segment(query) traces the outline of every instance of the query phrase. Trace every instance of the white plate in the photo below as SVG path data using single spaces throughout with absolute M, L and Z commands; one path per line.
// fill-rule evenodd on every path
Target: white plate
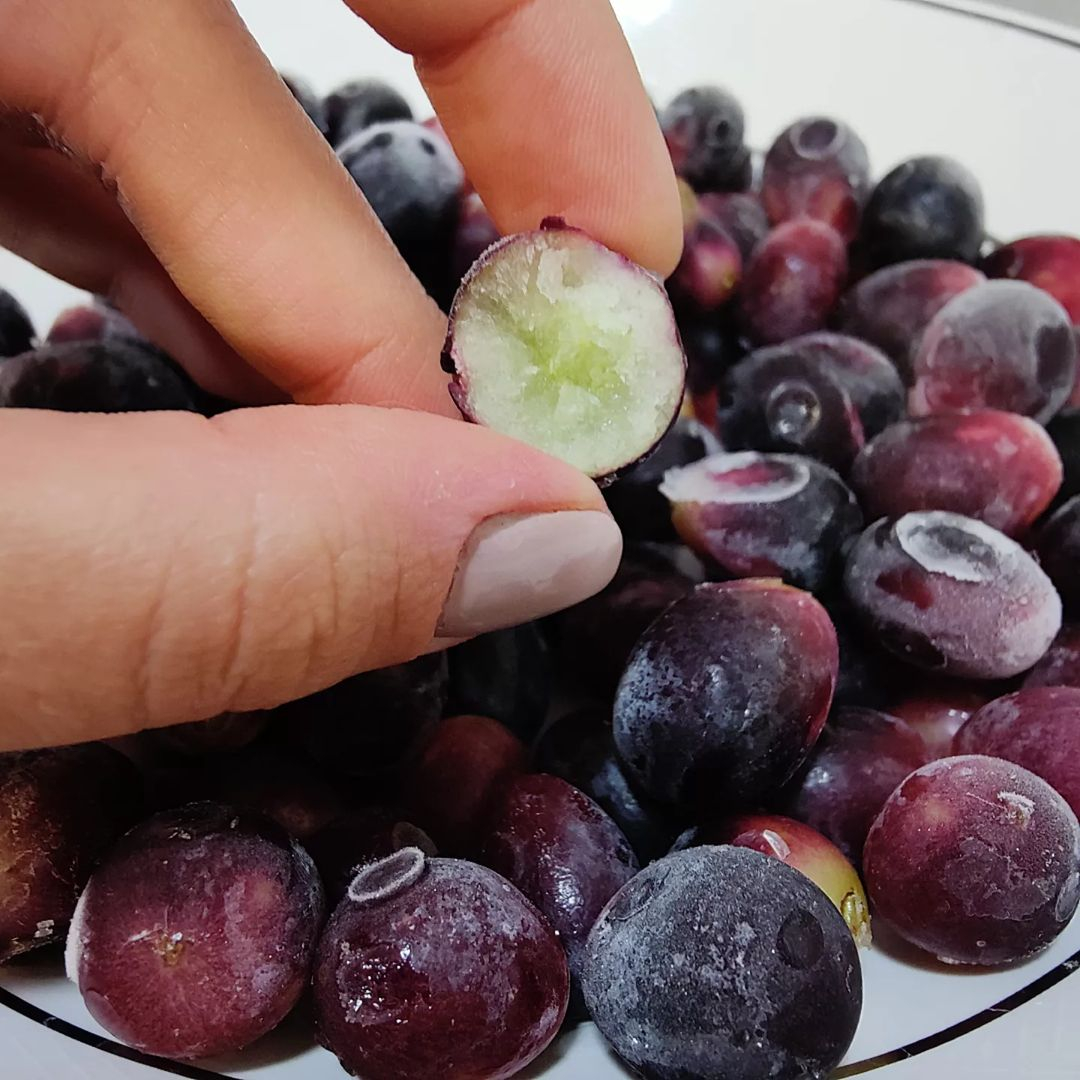
M 797 116 L 820 111 L 848 119 L 867 140 L 878 172 L 911 154 L 944 151 L 974 168 L 986 187 L 991 226 L 1001 236 L 1047 230 L 1080 232 L 1080 159 L 1073 113 L 1080 98 L 1080 33 L 988 5 L 954 0 L 951 11 L 929 0 L 615 0 L 647 83 L 659 102 L 694 82 L 721 81 L 735 90 L 749 108 L 751 142 L 762 146 Z M 1080 924 L 1078 919 L 1049 952 L 1029 964 L 997 973 L 956 973 L 880 947 L 864 955 L 866 999 L 863 1021 L 840 1077 L 872 1073 L 890 1080 L 957 1078 L 961 1080 L 1063 1080 L 1080 1076 L 1080 1044 L 1075 1021 L 1080 1006 Z M 51 959 L 0 968 L 0 1078 L 65 1078 L 239 1077 L 255 1080 L 342 1080 L 335 1059 L 287 1027 L 236 1059 L 192 1067 L 148 1062 L 107 1039 Z M 358 74 L 382 75 L 424 105 L 408 59 L 384 46 L 336 0 L 240 0 L 238 7 L 277 66 L 307 76 L 321 91 Z M 626 1076 L 589 1025 L 563 1038 L 526 1076 L 539 1080 L 617 1080 Z M 0 281 L 20 295 L 41 327 L 79 294 L 0 250 Z

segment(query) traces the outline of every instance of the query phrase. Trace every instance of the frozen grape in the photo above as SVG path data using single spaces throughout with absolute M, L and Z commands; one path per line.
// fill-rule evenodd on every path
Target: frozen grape
M 210 754 L 227 753 L 242 749 L 257 740 L 266 727 L 270 714 L 264 711 L 224 713 L 210 720 L 194 722 L 156 730 L 152 735 L 163 749 L 186 756 L 199 757 Z
M 829 721 L 806 769 L 798 775 L 782 798 L 785 812 L 826 836 L 854 865 L 861 865 L 863 848 L 869 829 L 890 794 L 912 772 L 929 762 L 929 754 L 920 736 L 904 722 L 887 714 L 864 708 L 837 709 Z
M 864 632 L 841 594 L 828 596 L 826 606 L 837 632 L 839 648 L 839 670 L 834 707 L 848 706 L 882 708 L 894 698 L 897 686 L 908 684 L 910 675 L 901 663 L 878 647 Z
M 426 858 L 418 849 L 406 849 L 359 872 L 331 919 L 320 941 L 313 983 L 318 1038 L 337 1055 L 346 1071 L 369 1080 L 505 1080 L 533 1061 L 557 1034 L 566 1010 L 569 988 L 567 964 L 557 937 L 534 906 L 509 883 L 492 871 L 466 862 Z
M 821 833 L 798 821 L 778 815 L 756 814 L 733 817 L 691 830 L 679 839 L 678 850 L 707 845 L 747 848 L 777 859 L 808 877 L 833 901 L 860 948 L 871 945 L 871 928 L 869 906 L 863 886 L 855 869 L 839 849 Z
M 1074 497 L 1059 508 L 1042 528 L 1038 543 L 1038 551 L 1042 564 L 1058 589 L 1067 607 L 1074 612 L 1080 612 L 1080 523 L 1080 497 Z
M 718 430 L 718 414 L 721 383 L 726 373 L 748 354 L 745 344 L 725 321 L 715 317 L 691 317 L 682 312 L 679 317 L 679 328 L 687 360 L 686 398 L 683 408 L 683 415 L 693 418 L 715 435 Z
M 1070 407 L 1061 411 L 1047 424 L 1047 430 L 1061 457 L 1064 469 L 1064 481 L 1058 497 L 1060 503 L 1080 494 L 1080 409 Z
M 757 852 L 735 847 L 701 847 L 671 855 L 647 868 L 616 894 L 596 924 L 588 941 L 583 983 L 587 1005 L 601 1032 L 620 1056 L 645 1080 L 758 1080 L 763 1076 L 824 1079 L 841 1060 L 856 1030 L 862 1006 L 862 983 L 857 948 L 844 922 L 828 898 L 799 872 Z
M 488 805 L 502 786 L 524 771 L 527 765 L 527 750 L 519 739 L 497 721 L 485 717 L 465 715 L 444 719 L 431 735 L 415 764 L 410 767 L 405 784 L 405 800 L 411 816 L 437 843 L 441 852 L 448 855 L 475 856 L 485 832 L 485 821 Z
M 691 594 L 671 605 L 643 634 L 631 655 L 617 693 L 614 711 L 614 733 L 617 750 L 632 780 L 656 800 L 689 808 L 750 805 L 783 784 L 806 758 L 823 728 L 835 686 L 838 661 L 836 634 L 828 615 L 813 597 L 776 581 L 749 580 L 698 586 Z
M 1061 601 L 1051 582 L 1033 558 L 1016 543 L 980 521 L 943 511 L 910 513 L 895 521 L 881 520 L 865 531 L 850 550 L 845 575 L 845 593 L 866 629 L 890 652 L 916 666 L 943 674 L 978 679 L 1007 678 L 1027 670 L 1044 655 L 1061 625 Z
M 127 834 L 94 873 L 79 902 L 67 943 L 67 968 L 92 1016 L 115 1038 L 146 1053 L 181 1061 L 239 1050 L 275 1027 L 295 1006 L 306 984 L 324 911 L 323 893 L 314 865 L 304 851 L 273 824 L 215 804 L 203 803 L 156 815 Z
M 489 250 L 464 279 L 454 302 L 442 361 L 453 377 L 450 390 L 463 415 L 559 457 L 597 479 L 610 479 L 648 454 L 676 420 L 683 397 L 686 364 L 669 299 L 660 284 L 646 271 L 556 219 L 548 219 L 539 231 L 508 237 Z
M 713 455 L 687 467 L 669 471 L 660 490 L 670 503 L 675 527 L 688 545 L 732 577 L 780 577 L 789 584 L 815 592 L 824 586 L 838 567 L 842 546 L 862 529 L 863 519 L 853 494 L 834 471 L 810 458 L 746 452 Z
M 953 752 L 959 755 L 980 754 L 1010 761 L 1027 769 L 1047 782 L 1069 803 L 1075 813 L 1080 810 L 1080 689 L 1060 686 L 1024 689 L 992 701 L 976 712 L 960 730 L 954 739 Z
M 474 191 L 463 196 L 455 234 L 452 261 L 452 274 L 455 282 L 460 282 L 475 262 L 495 243 L 500 239 L 501 234 L 480 197 Z
M 922 738 L 932 761 L 951 756 L 954 737 L 971 716 L 996 696 L 991 689 L 974 684 L 941 680 L 921 684 L 919 689 L 902 697 L 891 705 L 890 712 L 903 721 Z
M 1067 686 L 1080 688 L 1080 623 L 1065 623 L 1048 651 L 1026 676 L 1023 685 L 1025 689 L 1047 686 Z
M 1056 300 L 1025 282 L 991 281 L 961 293 L 942 308 L 926 329 L 914 359 L 914 382 L 908 405 L 913 416 L 983 408 L 999 409 L 1024 414 L 1044 424 L 1066 403 L 1076 380 L 1078 346 L 1068 315 Z
M 869 519 L 899 517 L 911 511 L 944 510 L 978 519 L 1014 538 L 1025 533 L 1051 503 L 1061 485 L 1063 474 L 1061 459 L 1045 429 L 1025 416 L 990 410 L 967 413 L 944 414 L 893 424 L 866 446 L 854 463 L 850 480 Z
M 413 120 L 413 113 L 408 103 L 397 90 L 379 79 L 363 79 L 349 82 L 340 86 L 328 95 L 324 102 L 325 124 L 328 139 L 333 146 L 340 146 L 350 137 L 378 123 Z
M 840 298 L 848 272 L 847 252 L 843 238 L 833 229 L 824 223 L 807 219 L 785 223 L 774 230 L 758 248 L 745 269 L 739 296 L 743 327 L 754 342 L 764 345 L 775 344 L 824 328 Z
M 32 350 L 35 340 L 35 330 L 28 314 L 22 306 L 9 292 L 0 287 L 0 359 L 19 355 Z
M 1074 324 L 1080 324 L 1080 239 L 1064 235 L 1044 235 L 1024 238 L 998 248 L 983 260 L 983 269 L 990 278 L 1002 278 L 1025 281 L 1047 292 L 1063 305 Z
M 760 200 L 753 193 L 703 193 L 698 200 L 699 214 L 719 225 L 736 242 L 744 262 L 748 261 L 767 236 L 771 228 L 768 216 Z
M 698 192 L 744 191 L 750 186 L 751 168 L 749 150 L 744 146 L 745 120 L 741 104 L 728 92 L 718 87 L 703 86 L 689 89 L 679 94 L 660 114 L 660 121 L 676 172 Z
M 510 779 L 495 796 L 487 818 L 481 861 L 515 885 L 547 918 L 567 953 L 575 997 L 578 993 L 586 939 L 602 909 L 616 892 L 638 872 L 637 858 L 619 828 L 597 804 L 559 777 L 537 774 Z
M 120 339 L 148 345 L 147 341 L 130 320 L 119 311 L 100 301 L 87 305 L 78 305 L 64 310 L 55 319 L 46 339 L 46 345 L 60 345 L 75 342 L 102 342 Z
M 986 280 L 982 273 L 965 263 L 945 260 L 916 260 L 884 268 L 866 277 L 849 291 L 842 304 L 840 326 L 844 333 L 874 344 L 892 359 L 907 382 L 911 383 L 914 354 L 926 328 L 937 314 L 949 301 Z
M 888 924 L 905 940 L 949 963 L 991 966 L 1015 962 L 1043 950 L 1063 931 L 1074 913 L 1080 896 L 1080 826 L 1068 804 L 1044 781 L 1017 765 L 988 757 L 965 755 L 931 763 L 908 778 L 890 797 L 869 834 L 864 862 L 865 880 L 877 919 Z
M 138 815 L 142 800 L 141 784 L 135 768 L 123 755 L 99 743 L 61 748 L 0 754 L 0 963 L 22 953 L 63 939 L 80 893 L 98 859 Z
M 975 262 L 985 236 L 983 193 L 979 183 L 970 171 L 957 162 L 945 157 L 921 157 L 904 162 L 886 176 L 873 191 L 864 214 L 861 239 L 876 266 L 921 259 L 937 259 Z
M 742 276 L 743 260 L 738 244 L 723 227 L 708 217 L 702 217 L 686 234 L 682 256 L 677 268 L 667 282 L 667 288 L 676 310 L 699 315 L 706 315 L 720 311 L 735 294 Z
M 857 234 L 862 207 L 870 190 L 870 164 L 866 147 L 852 129 L 845 124 L 825 117 L 811 117 L 800 120 L 784 131 L 770 149 L 765 159 L 762 183 L 762 199 L 771 221 L 775 224 L 806 217 L 825 222 L 850 242 Z

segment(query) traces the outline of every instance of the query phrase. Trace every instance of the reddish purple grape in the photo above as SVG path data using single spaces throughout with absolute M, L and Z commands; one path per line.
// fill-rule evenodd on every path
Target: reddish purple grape
M 319 1039 L 339 1058 L 346 1072 L 372 1080 L 506 1080 L 538 1056 L 558 1032 L 566 1010 L 569 991 L 568 965 L 556 935 L 533 905 L 508 882 L 490 870 L 462 861 L 426 858 L 418 849 L 405 849 L 360 871 L 332 916 L 320 941 L 312 984 Z
M 843 238 L 827 224 L 807 219 L 785 223 L 775 229 L 759 247 L 745 269 L 740 295 L 740 303 L 743 325 L 749 337 L 760 345 L 776 344 L 824 328 L 840 297 L 848 272 L 847 251 Z
M 783 784 L 807 757 L 824 725 L 836 682 L 838 659 L 836 633 L 826 612 L 813 597 L 774 580 L 749 580 L 700 586 L 667 609 L 640 637 L 619 686 L 614 707 L 614 734 L 617 751 L 633 782 L 656 800 L 689 808 L 742 807 L 761 799 Z
M 459 716 L 443 720 L 432 734 L 415 764 L 410 767 L 405 783 L 405 799 L 411 818 L 433 837 L 442 852 L 449 855 L 474 856 L 485 833 L 487 806 L 500 787 L 525 770 L 528 754 L 521 741 L 497 721 L 478 716 Z
M 836 473 L 811 458 L 745 452 L 733 454 L 716 454 L 684 468 L 669 471 L 660 490 L 671 505 L 672 519 L 682 539 L 697 553 L 713 561 L 725 575 L 736 577 L 780 577 L 789 584 L 814 592 L 824 587 L 838 567 L 841 548 L 863 528 L 863 517 L 853 495 Z
M 730 846 L 697 848 L 673 854 L 645 869 L 618 893 L 600 917 L 588 941 L 583 983 L 587 1005 L 602 1034 L 636 1073 L 647 1080 L 755 1080 L 766 1076 L 824 1078 L 839 1064 L 855 1032 L 862 1006 L 862 981 L 857 949 L 847 926 L 826 895 L 798 871 L 758 852 Z
M 730 370 L 724 382 L 724 400 L 719 417 L 723 441 L 728 448 L 797 453 L 813 457 L 844 473 L 866 442 L 903 415 L 905 393 L 897 371 L 885 355 L 869 344 L 841 335 L 823 332 L 801 337 L 776 346 L 759 349 Z
M 972 715 L 994 698 L 994 693 L 988 688 L 973 684 L 941 680 L 922 684 L 919 689 L 901 698 L 891 706 L 891 713 L 905 722 L 921 737 L 928 751 L 930 761 L 951 756 L 954 737 Z
M 0 963 L 20 954 L 63 939 L 80 894 L 94 866 L 112 842 L 136 819 L 142 804 L 141 782 L 133 765 L 117 751 L 98 743 L 70 747 L 0 754 Z
M 592 800 L 557 776 L 537 774 L 520 776 L 507 782 L 493 800 L 487 819 L 481 861 L 515 885 L 545 915 L 566 950 L 575 994 L 581 992 L 578 988 L 586 939 L 600 913 L 612 896 L 638 872 L 638 863 L 630 844 L 610 817 Z
M 1024 238 L 998 248 L 983 260 L 983 268 L 988 277 L 1025 281 L 1049 293 L 1065 308 L 1074 324 L 1080 324 L 1080 239 L 1064 235 L 1046 235 Z
M 703 193 L 698 200 L 699 213 L 722 227 L 736 243 L 745 263 L 749 260 L 771 230 L 770 222 L 763 206 L 757 196 L 747 193 Z
M 749 187 L 752 173 L 750 153 L 744 144 L 745 120 L 741 105 L 730 93 L 718 87 L 703 86 L 689 89 L 679 94 L 660 114 L 660 121 L 676 173 L 699 192 L 745 191 Z
M 118 339 L 126 339 L 145 343 L 146 339 L 134 325 L 121 312 L 101 301 L 96 301 L 91 304 L 79 305 L 64 310 L 55 319 L 45 341 L 51 346 L 73 342 L 101 342 Z
M 977 679 L 1007 678 L 1029 669 L 1044 655 L 1061 625 L 1061 601 L 1049 578 L 1027 552 L 1009 538 L 979 521 L 944 511 L 912 512 L 894 522 L 883 520 L 868 528 L 851 549 L 845 573 L 845 593 L 864 625 L 889 652 L 921 668 L 949 675 Z
M 154 738 L 163 749 L 189 757 L 199 757 L 211 754 L 227 753 L 242 749 L 256 741 L 265 729 L 271 714 L 263 711 L 241 713 L 229 712 L 209 720 L 183 724 L 156 730 L 153 734 Z
M 1061 458 L 1044 428 L 1025 416 L 990 410 L 925 417 L 894 424 L 873 439 L 856 458 L 850 480 L 869 519 L 901 516 L 912 511 L 945 510 L 980 520 L 1012 537 L 1023 535 L 1050 505 L 1063 480 Z
M 36 337 L 36 333 L 29 316 L 24 307 L 8 292 L 0 287 L 0 358 L 16 356 L 32 350 Z
M 1080 495 L 1070 500 L 1058 509 L 1042 528 L 1038 544 L 1038 552 L 1043 566 L 1058 589 L 1065 604 L 1074 612 L 1080 611 L 1080 574 L 1076 571 L 1080 564 Z
M 452 260 L 452 273 L 455 281 L 460 281 L 487 249 L 500 239 L 501 234 L 480 197 L 474 192 L 468 192 L 463 196 L 455 233 Z
M 870 163 L 866 147 L 852 129 L 845 124 L 823 117 L 812 117 L 798 121 L 781 134 L 766 156 L 762 182 L 762 199 L 772 223 L 777 224 L 804 217 L 826 222 L 849 242 L 857 235 L 861 210 L 870 190 Z
M 926 328 L 948 301 L 987 280 L 982 273 L 965 263 L 941 260 L 918 260 L 887 267 L 869 275 L 851 289 L 842 303 L 840 325 L 843 332 L 874 344 L 892 359 L 907 383 L 913 381 L 914 354 Z
M 877 919 L 890 925 L 905 940 L 949 963 L 990 966 L 1015 962 L 1043 950 L 1065 929 L 1080 900 L 1080 827 L 1066 801 L 1041 779 L 1016 764 L 988 757 L 965 755 L 931 763 L 908 778 L 889 799 L 869 834 L 864 861 L 865 879 Z
M 93 875 L 80 900 L 68 939 L 67 966 L 91 1014 L 113 1037 L 144 1052 L 182 1061 L 240 1050 L 276 1026 L 294 1007 L 306 985 L 325 908 L 322 889 L 311 858 L 273 823 L 214 804 L 201 803 L 155 816 L 125 835 Z
M 686 234 L 682 257 L 676 269 L 667 282 L 668 292 L 677 310 L 699 315 L 708 315 L 719 311 L 734 296 L 743 275 L 743 259 L 737 243 L 723 227 L 708 217 L 701 217 Z
M 1080 688 L 1080 623 L 1065 623 L 1049 650 L 1024 678 L 1023 689 L 1029 689 L 1046 686 L 1066 686 Z
M 1044 424 L 1066 403 L 1076 381 L 1078 345 L 1068 315 L 1059 303 L 1044 292 L 1024 282 L 991 281 L 961 293 L 942 308 L 927 327 L 914 359 L 914 381 L 909 404 L 913 416 L 985 408 L 999 409 L 1029 416 Z
M 797 776 L 783 797 L 785 812 L 814 829 L 833 842 L 854 865 L 861 865 L 863 848 L 869 829 L 890 794 L 908 775 L 931 760 L 921 737 L 901 720 L 887 714 L 864 708 L 837 709 L 829 721 L 806 769 Z
M 1026 689 L 1007 695 L 987 704 L 971 717 L 954 739 L 953 752 L 958 755 L 979 754 L 1006 760 L 1021 766 L 1043 779 L 1067 801 L 1076 814 L 1080 809 L 1080 689 L 1060 686 Z

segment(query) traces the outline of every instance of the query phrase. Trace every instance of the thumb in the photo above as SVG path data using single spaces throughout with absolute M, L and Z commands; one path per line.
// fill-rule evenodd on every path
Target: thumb
M 561 463 L 485 429 L 421 413 L 345 405 L 314 408 L 287 406 L 229 413 L 210 421 L 188 414 L 79 415 L 10 409 L 0 425 L 0 461 L 32 461 L 35 467 L 0 469 L 0 502 L 6 514 L 0 569 L 5 618 L 0 621 L 0 749 L 71 742 L 274 705 L 331 685 L 353 673 L 404 661 L 449 640 L 528 620 L 581 600 L 606 585 L 620 557 L 621 539 L 593 483 Z

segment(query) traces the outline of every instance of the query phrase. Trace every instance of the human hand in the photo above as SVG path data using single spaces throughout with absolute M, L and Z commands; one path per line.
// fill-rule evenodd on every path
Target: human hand
M 618 563 L 620 538 L 592 482 L 558 461 L 458 418 L 438 364 L 445 320 L 408 271 L 357 190 L 225 0 L 0 0 L 0 243 L 78 286 L 106 295 L 209 390 L 255 403 L 289 399 L 299 404 L 231 412 L 210 421 L 188 414 L 77 415 L 11 409 L 0 414 L 0 500 L 5 522 L 0 554 L 0 748 L 76 741 L 275 704 L 479 632 L 545 614 L 602 588 Z M 471 178 L 503 231 L 531 228 L 546 214 L 559 214 L 651 268 L 666 274 L 677 260 L 681 231 L 673 174 L 646 96 L 607 0 L 350 0 L 350 6 L 393 44 L 408 51 Z

